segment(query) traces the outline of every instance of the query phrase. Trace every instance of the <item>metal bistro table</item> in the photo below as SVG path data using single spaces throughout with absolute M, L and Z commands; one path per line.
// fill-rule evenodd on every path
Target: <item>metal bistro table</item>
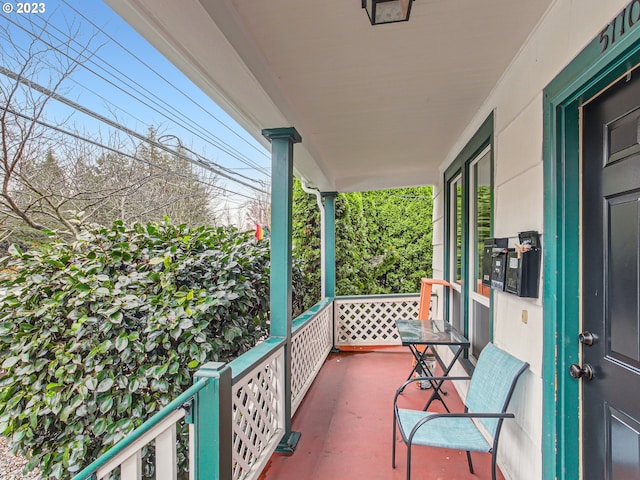
M 443 372 L 443 377 L 446 377 L 464 350 L 469 348 L 470 342 L 466 337 L 448 322 L 441 320 L 395 320 L 403 345 L 409 347 L 417 362 L 407 378 L 408 381 L 419 368 L 433 376 L 434 372 L 430 371 L 425 360 L 429 351 L 434 355 Z M 441 389 L 444 379 L 439 380 L 432 380 L 433 391 L 424 408 L 426 411 L 433 400 L 439 400 L 449 413 L 448 407 L 441 396 L 447 394 Z M 440 345 L 449 346 L 455 354 L 449 363 L 445 364 L 434 347 Z M 420 346 L 426 347 L 421 351 Z

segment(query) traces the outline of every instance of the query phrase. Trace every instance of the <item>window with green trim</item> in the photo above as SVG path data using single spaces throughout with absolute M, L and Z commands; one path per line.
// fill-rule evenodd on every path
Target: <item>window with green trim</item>
M 451 233 L 450 238 L 451 263 L 450 282 L 453 285 L 450 292 L 451 298 L 449 316 L 449 322 L 455 327 L 460 330 L 464 329 L 459 306 L 461 298 L 460 294 L 462 287 L 462 265 L 463 261 L 462 257 L 463 249 L 463 194 L 462 175 L 459 175 L 449 182 L 450 200 L 450 214 L 451 222 L 450 229 Z
M 482 350 L 492 337 L 491 293 L 489 287 L 482 284 L 482 260 L 484 240 L 492 236 L 493 226 L 493 190 L 492 115 L 447 171 L 445 175 L 447 220 L 445 257 L 447 261 L 447 277 L 451 283 L 448 305 L 448 318 L 451 324 L 463 332 L 470 340 L 469 360 L 474 363 Z
M 468 296 L 469 327 L 467 332 L 471 342 L 470 357 L 475 359 L 490 340 L 490 288 L 482 284 L 482 270 L 481 272 L 484 240 L 491 236 L 492 204 L 491 157 L 490 147 L 488 147 L 473 160 L 469 169 L 470 177 L 470 192 L 469 227 L 469 264 L 468 275 L 471 280 Z

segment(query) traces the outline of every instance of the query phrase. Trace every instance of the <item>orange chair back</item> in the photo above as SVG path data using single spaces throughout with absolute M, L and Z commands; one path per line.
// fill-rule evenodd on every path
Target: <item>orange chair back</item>
M 422 278 L 421 283 L 420 298 L 419 303 L 418 320 L 429 320 L 431 306 L 432 290 L 434 284 L 450 287 L 452 285 L 445 280 L 426 278 Z

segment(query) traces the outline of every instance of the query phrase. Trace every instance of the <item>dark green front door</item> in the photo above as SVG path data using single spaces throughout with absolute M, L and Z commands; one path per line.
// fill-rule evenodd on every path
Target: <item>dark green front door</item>
M 584 480 L 640 480 L 640 140 L 640 71 L 626 75 L 582 107 L 582 301 L 583 331 L 580 338 L 582 345 L 582 365 L 574 365 L 572 375 L 582 375 L 582 450 L 583 476 Z

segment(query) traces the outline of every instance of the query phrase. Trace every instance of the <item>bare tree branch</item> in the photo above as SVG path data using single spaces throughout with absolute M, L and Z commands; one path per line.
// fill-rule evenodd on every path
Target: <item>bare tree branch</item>
M 64 234 L 77 235 L 82 225 L 92 223 L 107 224 L 119 219 L 144 222 L 161 219 L 166 215 L 181 223 L 199 224 L 210 223 L 213 218 L 211 204 L 218 180 L 216 176 L 204 173 L 191 156 L 180 148 L 175 151 L 156 142 L 156 129 L 151 127 L 146 137 L 118 124 L 115 114 L 111 119 L 91 111 L 66 97 L 66 83 L 80 67 L 92 59 L 96 51 L 95 36 L 79 41 L 79 29 L 69 26 L 69 38 L 60 41 L 47 32 L 48 23 L 40 27 L 32 25 L 31 30 L 12 21 L 0 25 L 0 109 L 0 172 L 2 179 L 0 190 L 0 241 L 21 225 L 37 230 L 55 230 Z M 104 124 L 110 133 L 106 142 L 95 139 L 101 133 L 70 131 L 71 117 L 56 121 L 48 118 L 49 104 L 61 103 L 73 110 L 88 114 Z M 26 46 L 19 43 L 15 38 L 24 38 L 25 33 L 33 39 Z M 15 29 L 20 29 L 21 36 L 13 35 Z

